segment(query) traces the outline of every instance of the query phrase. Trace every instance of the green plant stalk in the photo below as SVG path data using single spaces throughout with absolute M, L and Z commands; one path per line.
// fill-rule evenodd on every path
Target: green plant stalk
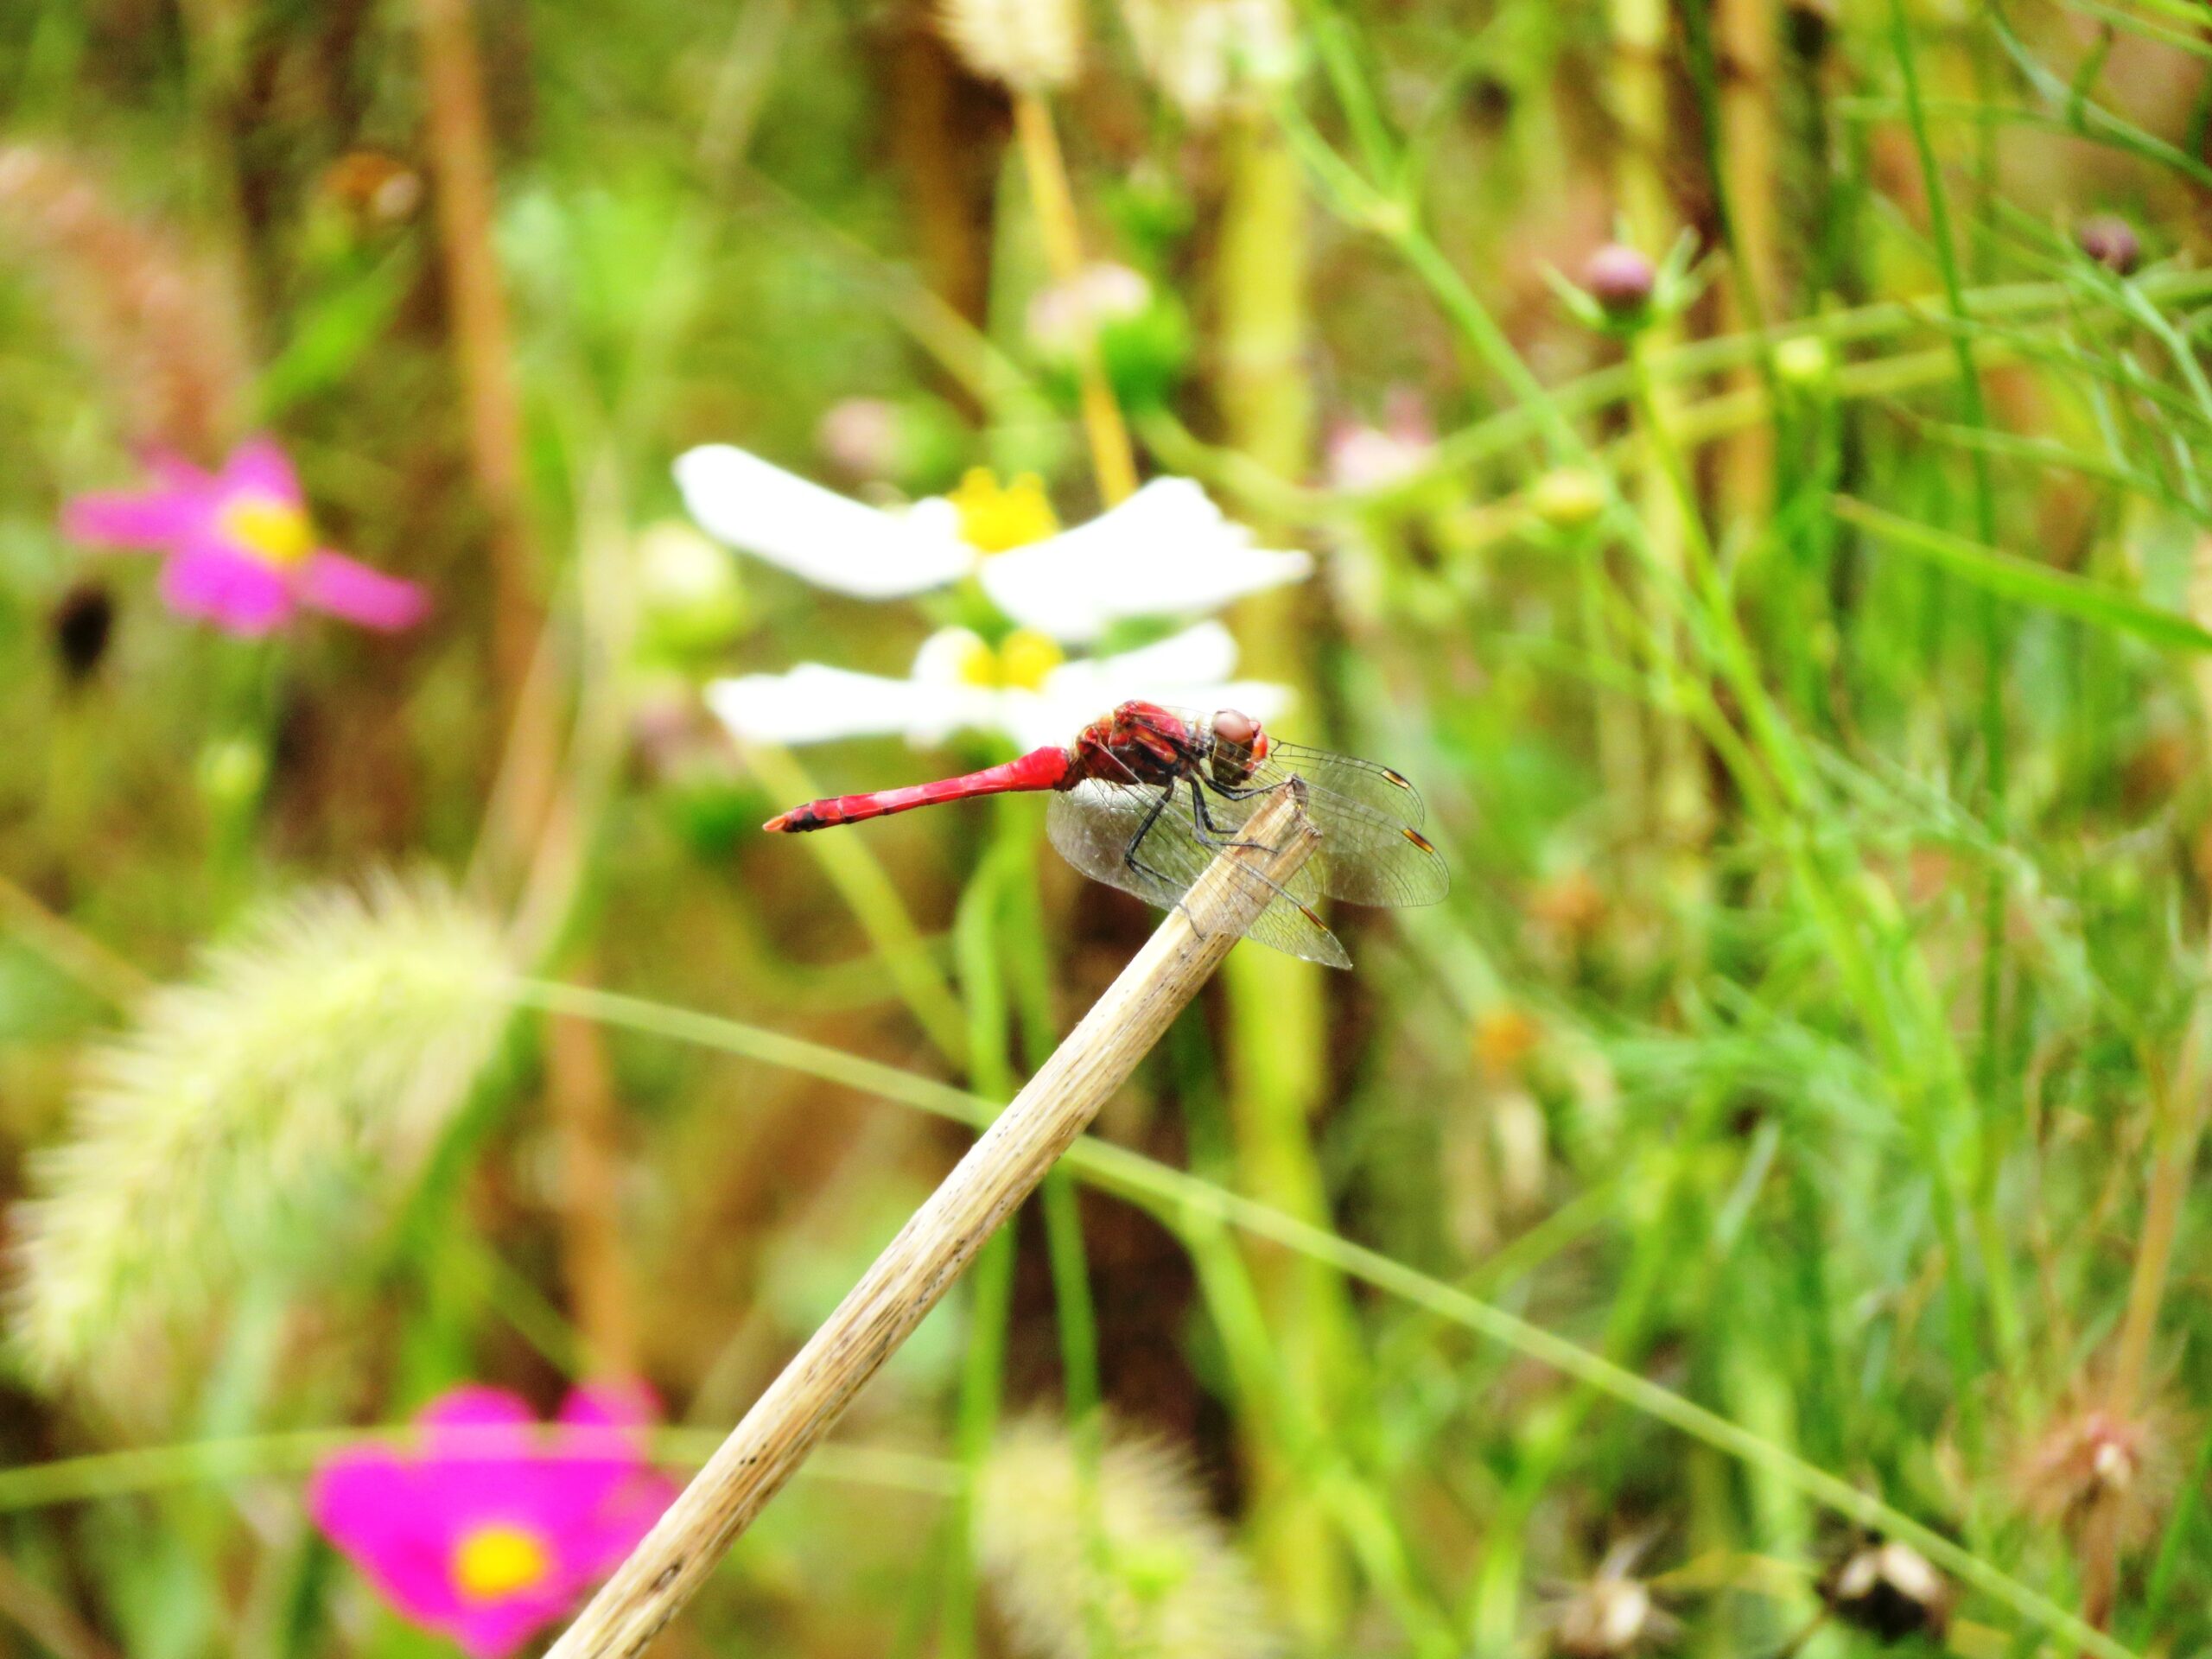
M 1982 980 L 1974 1087 L 1980 1107 L 1979 1160 L 1972 1190 L 1979 1230 L 1986 1240 L 2000 1240 L 2003 1230 L 1995 1208 L 2004 1133 L 1999 1119 L 1998 1082 L 2003 1056 L 2004 937 L 2006 897 L 2001 869 L 1993 863 L 1987 874 L 1983 900 Z M 1947 304 L 1954 322 L 1963 326 L 1967 315 L 1946 190 L 1923 106 L 1916 50 L 1904 0 L 1889 0 L 1891 36 L 1900 73 L 1907 124 L 1911 132 L 1929 212 L 1930 233 Z M 1984 594 L 1979 607 L 1984 675 L 1981 720 L 1990 834 L 1998 842 L 2005 836 L 2007 761 L 2004 692 L 2005 642 L 2001 615 L 1994 599 Z M 1978 429 L 1988 425 L 1979 372 L 1963 334 L 1954 334 L 1961 410 L 1966 425 Z M 1976 531 L 1981 543 L 1994 545 L 1999 532 L 1987 455 L 1975 450 L 1971 463 Z M 1993 1279 L 2004 1270 L 2001 1255 L 1986 1263 Z
M 1923 1063 L 1910 1059 L 1881 976 L 1864 950 L 1859 930 L 1872 923 L 1880 931 L 1879 918 L 1849 899 L 1816 855 L 1802 822 L 1808 795 L 1795 744 L 1770 706 L 1693 517 L 1690 538 L 1703 603 L 1691 606 L 1720 630 L 1716 661 L 1743 709 L 1761 760 L 1773 770 L 1770 790 L 1764 772 L 1741 764 L 1749 756 L 1722 737 L 1727 721 L 1710 707 L 1705 728 L 1769 835 L 1789 851 L 1789 862 L 1837 961 L 1839 972 L 1901 1087 L 1901 1109 L 1922 1139 L 1923 1161 L 1938 1198 L 1938 1213 L 1955 1287 L 1967 1288 L 1962 1241 L 1945 1162 L 1928 1140 Z M 1521 360 L 1478 297 L 1410 217 L 1402 214 L 1371 222 L 1392 239 L 1502 378 L 1522 392 L 1552 452 L 1589 466 L 1594 459 L 1553 399 Z M 1944 1058 L 1950 1048 L 1937 1009 L 1922 1008 L 1917 1034 L 1935 1056 L 1937 1077 L 1955 1075 Z M 1973 1334 L 1956 1310 L 1972 1306 L 1953 1295 L 1952 1361 L 1962 1378 L 1974 1370 Z M 1629 365 L 1631 401 L 1639 402 L 1647 429 L 1664 435 L 1665 427 L 1651 420 L 1649 364 L 1635 355 Z M 1616 495 L 1609 519 L 1651 563 L 1640 523 Z M 1688 471 L 1677 454 L 1669 467 L 1678 489 L 1688 491 Z M 1303 126 L 1302 156 L 1313 165 L 1318 137 Z M 1974 1412 L 1976 1402 L 1962 1394 L 1961 1411 Z M 1999 1317 L 2000 1336 L 2014 1326 Z
M 1471 1589 L 1469 1611 L 1462 1621 L 1472 1652 L 1493 1652 L 1510 1647 L 1519 1624 L 1526 1536 L 1541 1497 L 1580 1438 L 1601 1393 L 1586 1381 L 1548 1411 L 1540 1438 L 1533 1435 L 1490 1522 L 1480 1569 Z M 1603 1353 L 1618 1363 L 1627 1361 L 1643 1340 L 1680 1242 L 1679 1218 L 1694 1196 L 1692 1175 L 1726 1098 L 1725 1090 L 1707 1087 L 1664 1156 L 1663 1197 L 1651 1208 L 1656 1222 L 1635 1227 L 1635 1243 L 1606 1322 Z
M 1178 1231 L 1195 1268 L 1202 1297 L 1224 1349 L 1240 1412 L 1258 1417 L 1313 1489 L 1348 1549 L 1423 1659 L 1452 1659 L 1461 1649 L 1447 1613 L 1418 1578 L 1396 1525 L 1371 1484 L 1350 1467 L 1338 1448 L 1342 1443 L 1303 1414 L 1284 1375 L 1249 1268 L 1217 1218 L 1190 1217 Z
M 1673 130 L 1668 60 L 1669 21 L 1665 0 L 1609 0 L 1608 20 L 1613 42 L 1612 103 L 1623 140 L 1613 161 L 1615 188 L 1630 241 L 1655 257 L 1675 239 L 1680 220 L 1662 167 Z M 1709 863 L 1702 852 L 1715 824 L 1699 753 L 1687 724 L 1660 702 L 1653 734 L 1656 766 L 1639 817 L 1653 830 L 1678 912 L 1687 919 L 1702 914 L 1709 900 Z M 1634 491 L 1645 558 L 1672 584 L 1681 578 L 1688 518 L 1702 511 L 1696 500 L 1672 490 L 1655 454 L 1646 448 Z M 1681 331 L 1675 319 L 1652 323 L 1654 344 L 1678 342 Z M 1704 957 L 1703 940 L 1693 938 L 1685 944 L 1686 971 L 1694 975 Z M 1672 419 L 1675 391 L 1653 388 L 1652 399 L 1662 419 Z M 1680 643 L 1669 641 L 1670 656 Z
M 1717 639 L 1719 666 L 1744 713 L 1751 737 L 1791 814 L 1788 825 L 1775 826 L 1800 854 L 1794 859 L 1816 915 L 1832 918 L 1827 934 L 1885 1058 L 1900 1093 L 1899 1107 L 1932 1189 L 1937 1229 L 1945 1250 L 1950 1355 L 1961 1424 L 1969 1431 L 1978 1428 L 1979 1411 L 1974 1384 L 1982 1369 L 1974 1325 L 1975 1307 L 1965 1239 L 1949 1173 L 1932 1116 L 1938 1101 L 1928 1088 L 1928 1063 L 1916 1058 L 1891 1011 L 1897 995 L 1884 975 L 1862 952 L 1862 929 L 1894 937 L 1863 905 L 1850 908 L 1838 903 L 1825 870 L 1802 835 L 1809 789 L 1794 739 L 1770 703 L 1697 516 L 1686 462 L 1650 398 L 1651 383 L 1642 356 L 1631 347 L 1634 397 L 1646 439 L 1685 504 L 1692 585 L 1700 597 L 1706 621 Z M 1938 1057 L 1944 1048 L 1939 1011 L 1929 1010 L 1913 1033 Z M 1930 990 L 1906 1005 L 1923 1009 L 1933 996 Z
M 1313 417 L 1303 359 L 1307 342 L 1305 193 L 1299 167 L 1270 122 L 1240 113 L 1225 122 L 1218 140 L 1225 189 L 1216 269 L 1219 372 L 1217 397 L 1232 445 L 1273 471 L 1294 474 L 1306 465 Z M 1222 972 L 1228 1005 L 1226 1059 L 1229 1104 L 1240 1179 L 1252 1194 L 1318 1222 L 1328 1213 L 1325 1186 L 1311 1136 L 1311 1121 L 1322 1105 L 1326 1020 L 1321 971 L 1279 953 L 1246 947 L 1232 953 Z M 1265 1579 L 1298 1632 L 1317 1644 L 1340 1639 L 1351 1603 L 1346 1572 L 1321 1507 L 1277 1447 L 1261 1436 L 1245 1447 L 1255 1470 L 1252 1524 Z M 1349 1391 L 1353 1319 L 1339 1279 L 1309 1262 L 1262 1257 L 1252 1264 L 1268 1321 L 1286 1351 L 1286 1370 L 1306 1408 L 1324 1421 L 1334 1420 Z M 1241 608 L 1242 634 L 1252 667 L 1294 684 L 1306 709 L 1317 708 L 1292 622 L 1296 589 L 1250 600 Z
M 977 1591 L 970 1494 L 995 1433 L 1001 1415 L 1003 1371 L 1014 1285 L 1015 1238 L 1012 1230 L 1001 1230 L 983 1245 L 969 1274 L 969 1330 L 957 1411 L 955 1440 L 960 1474 L 958 1507 L 942 1563 L 938 1652 L 946 1659 L 967 1659 L 977 1651 Z
M 862 840 L 850 836 L 817 836 L 804 839 L 891 976 L 893 984 L 925 1034 L 944 1057 L 957 1065 L 965 1061 L 966 1016 L 888 876 Z M 753 745 L 746 752 L 748 766 L 773 793 L 797 802 L 818 793 L 810 778 L 786 750 L 772 745 Z
M 978 1592 L 973 1539 L 972 1491 L 999 1424 L 1016 1255 L 1016 1233 L 1009 1228 L 997 1230 L 980 1250 L 969 1288 L 969 1329 L 957 1410 L 955 1443 L 963 1474 L 963 1490 L 941 1565 L 938 1650 L 949 1659 L 965 1659 L 977 1650 Z M 993 846 L 967 885 L 955 914 L 953 941 L 966 1016 L 969 1072 L 977 1096 L 1002 1103 L 1012 1098 L 1017 1084 L 1007 1044 L 1008 1008 L 996 952 L 997 912 L 1009 861 L 1009 844 L 1001 837 Z
M 410 1424 L 283 1430 L 95 1453 L 0 1469 L 0 1513 L 13 1513 L 65 1503 L 107 1500 L 205 1484 L 294 1477 L 309 1471 L 336 1453 L 381 1446 L 401 1451 L 419 1443 L 419 1430 Z M 917 1452 L 830 1445 L 817 1449 L 803 1474 L 937 1496 L 956 1497 L 963 1486 L 959 1469 L 943 1459 Z M 674 1466 L 702 1465 L 725 1437 L 720 1430 L 664 1427 L 650 1431 L 647 1440 L 654 1461 Z M 486 1453 L 504 1459 L 514 1456 L 512 1446 L 494 1444 Z
M 1623 1368 L 1564 1338 L 1328 1230 L 1110 1143 L 1085 1135 L 1071 1147 L 1064 1161 L 1079 1178 L 1141 1206 L 1178 1230 L 1210 1219 L 1279 1245 L 1594 1388 L 1632 1409 L 1776 1478 L 1847 1520 L 1913 1546 L 1939 1567 L 2049 1635 L 2102 1659 L 2140 1659 L 2128 1648 L 1988 1561 L 1842 1477 L 1832 1474 L 1665 1387 Z M 486 995 L 523 1006 L 567 1012 L 807 1075 L 981 1129 L 998 1114 L 997 1103 L 956 1087 L 830 1047 L 711 1014 L 597 988 L 518 978 L 484 986 Z M 9 1487 L 0 1471 L 0 1506 Z

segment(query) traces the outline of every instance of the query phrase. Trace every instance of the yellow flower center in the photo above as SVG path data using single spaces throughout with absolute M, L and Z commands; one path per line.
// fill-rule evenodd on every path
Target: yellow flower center
M 546 1579 L 553 1562 L 543 1538 L 530 1530 L 502 1523 L 488 1523 L 465 1535 L 454 1549 L 452 1564 L 454 1582 L 465 1599 L 482 1602 L 496 1600 L 531 1589 Z
M 1064 652 L 1053 639 L 1033 629 L 1018 629 L 1010 633 L 996 651 L 979 638 L 967 641 L 956 664 L 959 678 L 965 683 L 990 690 L 1039 690 L 1049 673 L 1065 660 Z
M 1003 487 L 988 468 L 973 468 L 948 498 L 957 512 L 962 538 L 987 556 L 1044 540 L 1058 532 L 1059 524 L 1039 476 L 1025 473 Z
M 281 569 L 298 563 L 312 551 L 312 536 L 308 518 L 296 506 L 270 497 L 245 496 L 225 506 L 219 518 L 222 532 L 234 543 L 267 564 Z

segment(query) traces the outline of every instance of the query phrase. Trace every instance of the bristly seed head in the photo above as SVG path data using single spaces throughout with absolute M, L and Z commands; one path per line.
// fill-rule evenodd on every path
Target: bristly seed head
M 2156 1405 L 2129 1418 L 2101 1406 L 2075 1404 L 2058 1412 L 2024 1449 L 2015 1480 L 2020 1500 L 2030 1512 L 2077 1539 L 2092 1531 L 2102 1531 L 2125 1547 L 2141 1543 L 2154 1533 L 2171 1502 L 2177 1482 L 2172 1413 Z
M 938 15 L 942 32 L 970 71 L 981 77 L 999 81 L 1018 92 L 1040 92 L 1067 86 L 1079 72 L 1081 57 L 1080 18 L 1074 0 L 943 0 Z
M 1092 1466 L 1060 1424 L 1033 1418 L 1010 1427 L 984 1460 L 976 1489 L 977 1549 L 1019 1652 L 1036 1659 L 1074 1659 L 1099 1651 L 1147 1655 L 1149 1659 L 1262 1659 L 1278 1650 L 1259 1589 L 1220 1522 L 1211 1513 L 1186 1463 L 1156 1445 L 1110 1438 Z

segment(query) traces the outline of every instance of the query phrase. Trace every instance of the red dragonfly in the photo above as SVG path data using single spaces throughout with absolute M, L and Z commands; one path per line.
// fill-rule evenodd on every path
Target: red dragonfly
M 1421 832 L 1424 806 L 1413 785 L 1395 771 L 1372 763 L 1274 741 L 1256 720 L 1232 709 L 1203 716 L 1131 700 L 1084 728 L 1070 747 L 1039 747 L 1014 760 L 968 774 L 917 785 L 815 801 L 778 816 L 763 826 L 767 831 L 804 832 L 975 797 L 1014 791 L 1053 791 L 1047 832 L 1060 854 L 1081 873 L 1165 909 L 1177 906 L 1201 873 L 1271 794 L 1300 779 L 1321 844 L 1299 872 L 1279 885 L 1240 867 L 1240 879 L 1265 883 L 1272 891 L 1245 936 L 1296 957 L 1341 968 L 1351 960 L 1314 909 L 1322 895 L 1369 906 L 1419 906 L 1439 901 L 1448 891 L 1447 867 Z

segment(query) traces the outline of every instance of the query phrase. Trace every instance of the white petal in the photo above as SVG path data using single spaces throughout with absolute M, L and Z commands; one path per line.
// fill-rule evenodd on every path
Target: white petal
M 1289 688 L 1258 682 L 1228 682 L 1237 650 L 1229 632 L 1218 623 L 1205 623 L 1141 649 L 1109 657 L 1071 661 L 1052 671 L 1039 694 L 1007 693 L 1007 722 L 1023 744 L 1070 743 L 1083 727 L 1124 701 L 1137 697 L 1192 713 L 1207 714 L 1226 707 L 1241 709 L 1264 722 L 1288 706 Z
M 1307 554 L 1253 549 L 1249 531 L 1225 519 L 1195 481 L 1160 478 L 1092 521 L 1045 541 L 983 559 L 980 568 L 982 583 L 995 603 L 1017 621 L 1071 643 L 1087 643 L 1116 620 L 1205 613 L 1253 592 L 1305 579 L 1313 568 Z
M 964 726 L 995 725 L 996 710 L 990 695 L 961 684 L 927 684 L 807 664 L 780 675 L 754 675 L 711 683 L 704 693 L 709 706 L 741 740 L 798 745 L 859 736 L 899 734 L 922 742 Z
M 985 641 L 970 629 L 949 626 L 933 632 L 918 649 L 911 675 L 914 681 L 943 686 L 966 684 L 963 671 L 979 652 L 988 658 L 990 650 Z
M 729 445 L 710 445 L 690 450 L 675 462 L 676 479 L 693 517 L 712 535 L 823 588 L 862 598 L 879 599 L 912 594 L 944 585 L 972 569 L 977 555 L 950 530 L 954 517 L 942 512 L 888 513 L 841 496 Z
M 1045 690 L 1057 696 L 1086 696 L 1100 702 L 1099 714 L 1128 697 L 1156 697 L 1161 687 L 1200 685 L 1224 679 L 1235 668 L 1238 647 L 1227 628 L 1218 622 L 1205 622 L 1147 646 L 1107 657 L 1074 660 L 1058 666 L 1047 677 Z

